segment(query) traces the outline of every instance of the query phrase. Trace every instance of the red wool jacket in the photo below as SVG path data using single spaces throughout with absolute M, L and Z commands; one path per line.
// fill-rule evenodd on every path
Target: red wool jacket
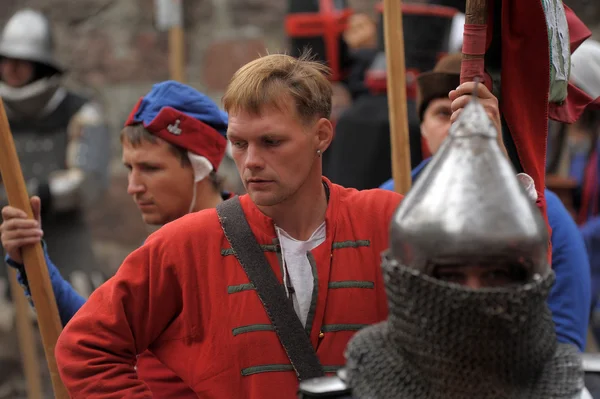
M 163 364 L 153 355 L 149 351 L 145 351 L 137 357 L 136 369 L 138 378 L 142 380 L 147 384 L 151 391 L 154 399 L 195 399 L 198 397 L 191 388 L 186 384 L 174 373 Z
M 169 399 L 173 398 L 182 399 L 193 399 L 198 397 L 192 389 L 186 384 L 172 371 L 163 364 L 153 355 L 149 351 L 145 351 L 137 357 L 136 371 L 138 377 L 148 385 L 153 395 L 154 399 Z M 234 195 L 231 193 L 223 193 L 222 196 L 224 200 L 232 198 Z
M 151 392 L 135 371 L 136 355 L 148 349 L 164 364 L 173 371 L 202 398 L 295 398 L 298 384 L 297 378 L 258 297 L 224 236 L 215 209 L 188 215 L 163 227 L 152 235 L 143 246 L 128 256 L 114 277 L 94 292 L 89 299 L 63 330 L 55 351 L 61 377 L 72 398 L 152 398 Z M 333 372 L 344 365 L 343 351 L 350 337 L 361 327 L 386 319 L 387 305 L 380 265 L 380 255 L 388 246 L 388 231 L 391 218 L 402 197 L 392 192 L 379 190 L 358 191 L 341 187 L 324 180 L 330 189 L 330 199 L 326 214 L 326 241 L 307 255 L 313 266 L 314 283 L 313 300 L 306 324 L 313 345 L 326 371 Z M 247 196 L 241 196 L 241 203 L 250 225 L 274 272 L 281 281 L 280 250 L 272 220 L 260 212 Z

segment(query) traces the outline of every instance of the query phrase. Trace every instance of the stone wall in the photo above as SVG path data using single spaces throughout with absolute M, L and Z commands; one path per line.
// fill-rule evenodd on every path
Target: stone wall
M 11 15 L 20 8 L 29 7 L 43 11 L 51 18 L 55 29 L 58 56 L 69 69 L 67 84 L 74 89 L 86 91 L 104 104 L 107 117 L 113 132 L 113 182 L 102 205 L 89 214 L 96 242 L 95 248 L 108 273 L 114 272 L 125 256 L 139 245 L 150 231 L 140 220 L 137 211 L 125 191 L 126 184 L 125 169 L 119 165 L 120 149 L 118 133 L 132 106 L 155 82 L 169 79 L 168 44 L 168 33 L 155 29 L 154 0 L 1 0 L 0 22 L 2 26 Z M 286 0 L 183 0 L 185 11 L 184 24 L 185 28 L 186 78 L 188 83 L 212 96 L 218 102 L 228 80 L 237 68 L 260 54 L 286 50 L 286 43 L 283 28 Z M 600 38 L 600 2 L 596 0 L 565 0 L 595 32 L 596 38 Z M 6 374 L 0 380 L 0 398 L 25 398 L 23 378 Z M 350 5 L 357 11 L 373 13 L 376 0 L 349 0 Z M 11 348 L 15 357 L 17 348 L 14 334 L 0 333 L 0 347 Z M 16 364 L 3 362 L 2 369 L 19 373 Z M 45 389 L 49 391 L 49 383 L 45 373 Z M 444 0 L 449 3 L 465 0 Z
M 156 31 L 154 23 L 154 0 L 2 0 L 0 11 L 0 25 L 18 8 L 29 7 L 41 10 L 49 15 L 54 24 L 59 58 L 69 67 L 68 82 L 75 87 L 90 87 L 105 101 L 111 123 L 116 129 L 124 119 L 131 104 L 155 82 L 169 78 L 168 59 L 168 33 Z M 266 51 L 280 51 L 286 48 L 282 22 L 285 12 L 285 0 L 183 0 L 185 12 L 186 72 L 188 82 L 218 99 L 232 73 L 242 64 Z M 600 3 L 593 0 L 566 0 L 597 32 L 600 27 Z M 349 3 L 358 11 L 372 12 L 376 0 L 354 0 Z M 463 0 L 444 0 L 449 3 Z
M 29 7 L 41 10 L 50 17 L 56 30 L 56 41 L 59 58 L 70 68 L 68 79 L 70 86 L 92 88 L 105 103 L 110 120 L 116 130 L 126 117 L 127 109 L 155 82 L 169 78 L 168 59 L 168 34 L 155 29 L 154 0 L 2 0 L 3 5 L 0 9 L 0 25 L 18 8 Z M 218 99 L 231 74 L 241 65 L 267 50 L 271 52 L 285 50 L 286 46 L 282 23 L 286 4 L 285 0 L 183 0 L 185 12 L 186 72 L 188 82 Z M 600 4 L 592 0 L 567 0 L 569 4 L 591 25 L 600 25 Z M 376 0 L 354 0 L 349 3 L 358 11 L 372 12 Z
M 90 215 L 98 242 L 98 250 L 110 265 L 109 270 L 116 268 L 123 256 L 143 239 L 148 230 L 139 226 L 136 211 L 125 193 L 124 169 L 120 164 L 120 148 L 118 133 L 132 106 L 140 96 L 147 92 L 153 83 L 169 78 L 168 33 L 155 29 L 154 0 L 2 0 L 0 11 L 0 25 L 4 25 L 5 21 L 18 9 L 29 7 L 43 11 L 50 17 L 55 29 L 58 58 L 70 69 L 65 80 L 70 87 L 88 92 L 104 104 L 107 117 L 113 133 L 113 163 L 114 183 L 105 202 L 110 208 L 100 208 Z M 187 82 L 219 101 L 226 84 L 237 68 L 260 54 L 286 50 L 286 41 L 283 28 L 286 0 L 182 0 L 184 5 L 185 49 L 186 60 L 185 69 Z M 600 3 L 596 0 L 565 0 L 595 32 L 600 37 Z M 372 13 L 378 0 L 350 0 L 349 4 L 357 11 Z M 126 209 L 131 218 L 124 223 L 115 209 Z M 465 0 L 435 0 L 439 4 L 458 5 Z M 123 236 L 115 240 L 115 230 Z M 114 242 L 128 244 L 115 247 Z M 417 3 L 427 0 L 412 0 Z
M 169 78 L 168 33 L 155 29 L 154 0 L 2 0 L 0 19 L 1 26 L 19 8 L 30 7 L 43 11 L 50 17 L 55 29 L 58 58 L 70 69 L 65 80 L 70 87 L 90 93 L 105 105 L 106 114 L 113 133 L 113 170 L 116 187 L 109 194 L 109 200 L 130 205 L 123 188 L 125 170 L 120 164 L 120 147 L 118 133 L 132 106 L 140 96 L 147 92 L 153 83 Z M 185 50 L 186 59 L 185 68 L 187 82 L 219 101 L 226 84 L 237 68 L 260 54 L 286 50 L 286 44 L 283 25 L 286 0 L 182 0 L 184 4 Z M 593 0 L 566 0 L 568 4 L 585 20 L 598 36 L 600 32 L 600 2 Z M 90 215 L 93 222 L 100 222 L 96 235 L 100 240 L 114 235 L 114 226 L 107 222 L 112 214 L 109 210 Z M 349 4 L 357 11 L 372 13 L 377 0 L 350 0 Z M 123 242 L 139 242 L 147 230 L 137 228 L 118 229 L 125 236 L 133 234 L 134 238 Z M 436 0 L 441 4 L 454 5 L 465 0 Z M 132 247 L 126 246 L 121 253 L 127 253 Z M 111 245 L 105 252 L 115 253 Z

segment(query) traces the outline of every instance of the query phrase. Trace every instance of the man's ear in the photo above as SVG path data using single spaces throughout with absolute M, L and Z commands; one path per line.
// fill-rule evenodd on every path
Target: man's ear
M 323 152 L 330 146 L 332 139 L 333 141 L 334 130 L 333 126 L 330 120 L 326 118 L 320 118 L 317 122 L 315 126 L 316 132 L 317 145 L 317 149 Z
M 429 139 L 429 133 L 426 128 L 423 122 L 421 122 L 420 127 L 420 133 L 421 137 L 425 139 L 428 143 Z

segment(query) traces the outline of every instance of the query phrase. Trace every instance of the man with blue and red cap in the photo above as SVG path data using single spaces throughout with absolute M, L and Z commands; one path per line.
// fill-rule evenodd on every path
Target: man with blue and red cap
M 121 141 L 123 149 L 123 162 L 129 170 L 128 190 L 141 212 L 143 220 L 148 224 L 161 225 L 172 221 L 188 213 L 214 207 L 229 195 L 222 193 L 216 171 L 225 153 L 226 145 L 225 133 L 227 126 L 227 116 L 210 98 L 190 87 L 173 81 L 155 84 L 149 93 L 140 99 L 130 114 L 121 133 Z M 29 294 L 20 251 L 21 246 L 39 241 L 42 236 L 39 198 L 33 196 L 32 204 L 37 220 L 28 220 L 24 212 L 13 207 L 5 207 L 2 211 L 4 222 L 0 228 L 2 235 L 2 243 L 7 253 L 7 263 L 19 270 L 20 280 Z M 150 352 L 146 351 L 138 357 L 137 368 L 138 376 L 146 382 L 156 398 L 196 398 L 194 392 L 170 370 L 157 360 Z M 66 324 L 85 301 L 60 274 L 46 253 L 46 260 L 62 322 Z

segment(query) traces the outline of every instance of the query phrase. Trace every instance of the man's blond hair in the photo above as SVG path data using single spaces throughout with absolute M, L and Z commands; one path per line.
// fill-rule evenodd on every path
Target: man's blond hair
M 234 113 L 241 111 L 259 115 L 266 107 L 274 107 L 281 111 L 287 111 L 285 98 L 289 96 L 294 100 L 297 116 L 305 123 L 311 122 L 318 118 L 330 118 L 332 103 L 332 87 L 328 77 L 330 71 L 328 67 L 312 59 L 309 53 L 305 53 L 297 58 L 283 54 L 274 54 L 261 57 L 243 66 L 234 74 L 222 99 L 225 112 Z

